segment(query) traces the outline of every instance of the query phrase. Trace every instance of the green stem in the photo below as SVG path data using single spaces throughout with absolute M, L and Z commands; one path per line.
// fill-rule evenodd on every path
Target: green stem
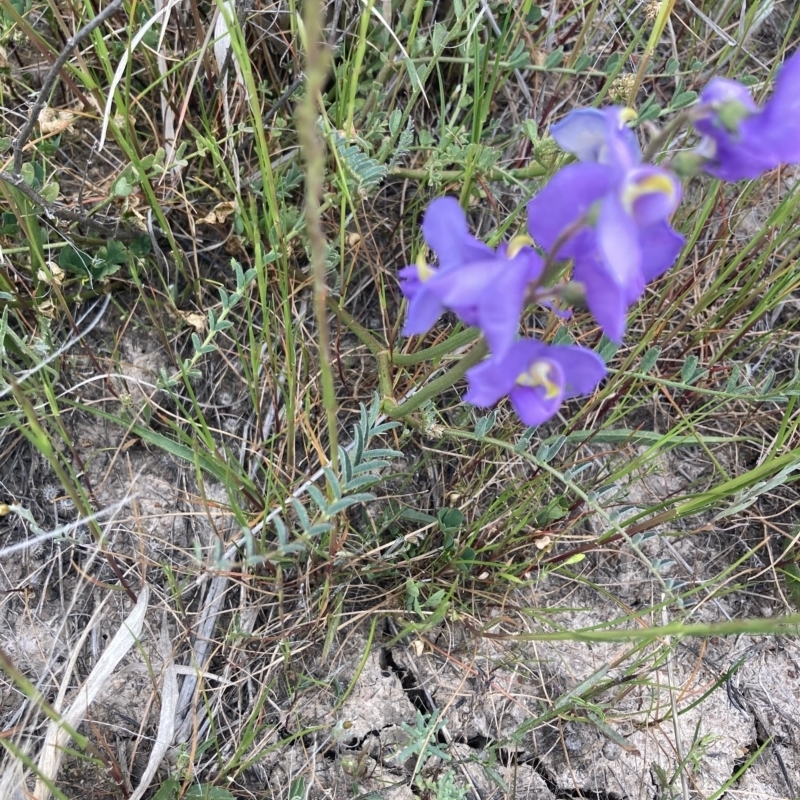
M 677 115 L 650 141 L 645 150 L 642 157 L 644 162 L 653 162 L 664 146 L 671 140 L 675 133 L 692 120 L 692 111 L 683 111 Z
M 396 67 L 395 57 L 398 49 L 398 42 L 392 39 L 386 52 L 386 60 L 374 80 L 372 88 L 355 122 L 356 128 L 360 127 L 373 111 L 377 101 L 381 95 L 381 88 L 385 86 Z M 408 19 L 411 15 L 412 7 L 419 6 L 415 13 L 414 22 L 417 23 L 422 10 L 423 3 L 419 0 L 407 0 L 400 15 Z M 412 47 L 416 30 L 412 22 L 412 28 L 407 43 L 408 48 Z
M 391 363 L 397 366 L 412 366 L 428 360 L 434 360 L 452 353 L 476 340 L 481 333 L 476 327 L 471 327 L 453 335 L 443 342 L 416 352 L 407 354 L 401 353 L 392 353 L 390 357 Z
M 485 340 L 481 340 L 450 369 L 438 378 L 425 385 L 416 393 L 400 404 L 384 398 L 382 410 L 387 416 L 397 418 L 406 416 L 419 408 L 431 399 L 451 387 L 464 376 L 468 369 L 477 364 L 489 352 Z
M 353 318 L 338 302 L 335 298 L 329 296 L 326 301 L 328 306 L 341 320 L 345 325 L 374 356 L 379 357 L 385 354 L 387 363 L 399 366 L 412 366 L 428 360 L 434 360 L 450 354 L 474 341 L 479 335 L 480 331 L 476 327 L 469 328 L 453 335 L 443 342 L 413 353 L 389 353 L 387 346 L 378 340 L 372 333 Z
M 368 348 L 373 355 L 378 356 L 387 350 L 386 346 L 382 343 L 368 330 L 353 318 L 338 302 L 335 298 L 328 296 L 326 299 L 327 306 L 335 313 L 349 330 L 357 337 L 362 344 Z
M 465 169 L 454 170 L 410 169 L 395 167 L 390 170 L 391 175 L 412 180 L 424 181 L 433 177 L 445 182 L 462 180 L 465 174 Z M 482 177 L 492 181 L 501 181 L 506 179 L 523 180 L 533 178 L 542 177 L 548 174 L 548 170 L 538 164 L 532 164 L 524 168 L 504 170 L 497 168 L 491 169 L 481 173 Z
M 675 4 L 675 0 L 664 0 L 660 4 L 658 13 L 650 36 L 643 55 L 640 60 L 638 69 L 635 76 L 635 80 L 628 97 L 628 105 L 634 107 L 636 97 L 640 88 L 645 74 L 650 61 L 660 40 L 669 18 Z
M 355 135 L 353 123 L 357 92 L 359 87 L 359 77 L 364 58 L 370 18 L 375 0 L 367 0 L 366 5 L 362 12 L 360 22 L 358 43 L 350 77 L 350 88 L 347 119 L 344 130 L 345 136 L 348 140 Z
M 394 390 L 391 367 L 388 351 L 383 351 L 377 355 L 377 361 L 379 385 L 380 396 L 385 403 L 393 403 L 393 394 Z

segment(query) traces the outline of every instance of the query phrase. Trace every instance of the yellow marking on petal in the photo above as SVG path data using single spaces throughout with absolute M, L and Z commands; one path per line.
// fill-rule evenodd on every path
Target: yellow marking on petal
M 630 214 L 636 200 L 645 195 L 650 194 L 662 193 L 671 198 L 674 197 L 675 189 L 673 182 L 666 175 L 660 174 L 655 174 L 635 183 L 631 183 L 624 188 L 622 195 L 622 201 L 625 208 Z
M 519 375 L 516 381 L 517 385 L 533 388 L 541 386 L 545 389 L 545 398 L 549 400 L 558 396 L 561 390 L 559 385 L 551 379 L 551 374 L 553 370 L 552 365 L 546 361 L 537 361 L 532 363 L 527 371 Z
M 428 265 L 423 254 L 421 251 L 416 260 L 416 265 L 417 267 L 419 280 L 423 283 L 433 277 L 436 272 L 435 268 Z
M 642 193 L 654 193 L 660 191 L 671 196 L 674 192 L 674 184 L 667 175 L 661 174 L 656 174 L 650 176 L 639 182 L 638 186 L 640 187 Z
M 509 259 L 514 258 L 521 250 L 523 248 L 527 246 L 533 246 L 534 243 L 532 238 L 526 234 L 520 234 L 510 239 L 507 249 L 506 254 Z
M 629 107 L 625 107 L 620 110 L 619 114 L 619 118 L 621 123 L 625 123 L 633 121 L 638 118 L 638 114 L 635 109 Z

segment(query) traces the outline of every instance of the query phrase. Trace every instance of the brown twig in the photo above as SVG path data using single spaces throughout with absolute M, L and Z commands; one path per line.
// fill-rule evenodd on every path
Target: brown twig
M 66 63 L 74 49 L 93 31 L 122 8 L 123 0 L 113 0 L 108 6 L 79 30 L 69 39 L 46 74 L 40 91 L 25 123 L 22 127 L 13 144 L 13 166 L 11 172 L 0 171 L 0 180 L 15 188 L 36 205 L 40 206 L 48 218 L 84 224 L 107 237 L 113 237 L 119 239 L 133 239 L 142 234 L 135 232 L 120 232 L 116 226 L 110 226 L 92 219 L 85 214 L 50 203 L 38 192 L 26 183 L 22 175 L 23 153 L 42 111 L 45 107 Z
M 14 174 L 0 170 L 0 180 L 15 188 L 35 204 L 41 207 L 48 218 L 69 222 L 81 223 L 107 237 L 113 237 L 117 239 L 130 240 L 143 236 L 141 231 L 120 231 L 116 225 L 112 226 L 100 222 L 82 213 L 49 202 L 38 192 L 32 187 L 27 184 L 21 174 Z
M 44 108 L 62 70 L 70 56 L 73 49 L 95 29 L 119 10 L 122 6 L 123 0 L 113 0 L 109 5 L 68 40 L 58 57 L 48 72 L 43 82 L 42 87 L 32 108 L 28 119 L 15 140 L 13 147 L 13 173 L 19 174 L 22 168 L 23 150 L 32 133 L 41 112 Z

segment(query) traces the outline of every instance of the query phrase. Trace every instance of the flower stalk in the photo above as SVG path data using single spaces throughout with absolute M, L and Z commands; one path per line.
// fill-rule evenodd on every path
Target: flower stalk
M 318 357 L 329 444 L 329 461 L 335 468 L 338 458 L 337 406 L 334 386 L 327 312 L 328 287 L 326 281 L 326 241 L 322 226 L 321 211 L 325 165 L 325 147 L 316 129 L 317 106 L 329 65 L 329 55 L 321 40 L 323 11 L 321 0 L 305 0 L 303 17 L 306 75 L 304 98 L 298 109 L 298 132 L 306 166 L 305 220 L 310 245 L 315 318 L 317 323 Z

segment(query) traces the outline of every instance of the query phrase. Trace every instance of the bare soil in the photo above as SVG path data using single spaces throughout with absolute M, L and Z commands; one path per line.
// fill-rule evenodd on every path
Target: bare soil
M 775 583 L 710 597 L 702 585 L 739 556 L 746 541 L 712 525 L 692 537 L 661 529 L 635 549 L 610 547 L 590 553 L 574 573 L 546 572 L 498 600 L 485 597 L 468 617 L 454 611 L 430 632 L 392 643 L 403 600 L 382 595 L 379 587 L 342 586 L 338 629 L 333 633 L 311 614 L 305 593 L 318 590 L 297 582 L 280 598 L 272 576 L 211 567 L 237 534 L 223 486 L 207 480 L 199 486 L 193 468 L 115 427 L 78 412 L 65 420 L 98 509 L 128 501 L 104 526 L 106 537 L 100 548 L 83 528 L 1 559 L 0 568 L 0 648 L 49 701 L 65 709 L 133 607 L 105 555 L 112 555 L 135 592 L 143 575 L 153 593 L 142 636 L 111 674 L 79 730 L 96 744 L 105 766 L 68 754 L 57 783 L 69 798 L 125 797 L 138 786 L 157 740 L 169 732 L 169 746 L 146 798 L 170 772 L 195 765 L 186 778 L 211 781 L 234 755 L 248 766 L 227 785 L 241 797 L 283 797 L 299 778 L 308 798 L 411 798 L 452 770 L 456 783 L 475 798 L 592 798 L 618 800 L 720 796 L 743 798 L 791 798 L 800 790 L 800 655 L 796 638 L 742 637 L 661 641 L 639 648 L 624 642 L 527 641 L 524 634 L 541 632 L 545 609 L 548 630 L 599 627 L 616 618 L 632 629 L 671 621 L 639 617 L 636 609 L 656 605 L 665 592 L 648 564 L 662 558 L 661 578 L 693 582 L 697 589 L 691 622 L 780 614 L 785 603 Z M 83 383 L 82 401 L 116 405 L 160 402 L 155 378 L 169 361 L 156 339 L 134 326 L 115 339 L 106 325 L 105 378 Z M 0 483 L 46 530 L 74 519 L 74 511 L 40 457 L 20 442 L 16 458 L 0 466 Z M 628 502 L 652 502 L 683 489 L 702 472 L 702 462 L 675 452 L 652 463 L 622 488 Z M 31 726 L 26 748 L 35 760 L 45 722 L 8 678 L 2 677 L 0 723 L 5 731 Z M 208 398 L 233 420 L 218 435 L 234 437 L 244 415 L 230 412 L 237 387 L 223 380 Z M 30 526 L 11 514 L 0 521 L 0 540 L 5 546 L 32 537 Z M 74 386 L 95 375 L 95 364 L 76 356 L 62 379 Z M 177 681 L 179 693 L 166 728 L 162 711 L 167 680 Z M 8 772 L 3 787 L 15 800 L 24 796 Z M 572 699 L 596 688 L 589 701 Z

